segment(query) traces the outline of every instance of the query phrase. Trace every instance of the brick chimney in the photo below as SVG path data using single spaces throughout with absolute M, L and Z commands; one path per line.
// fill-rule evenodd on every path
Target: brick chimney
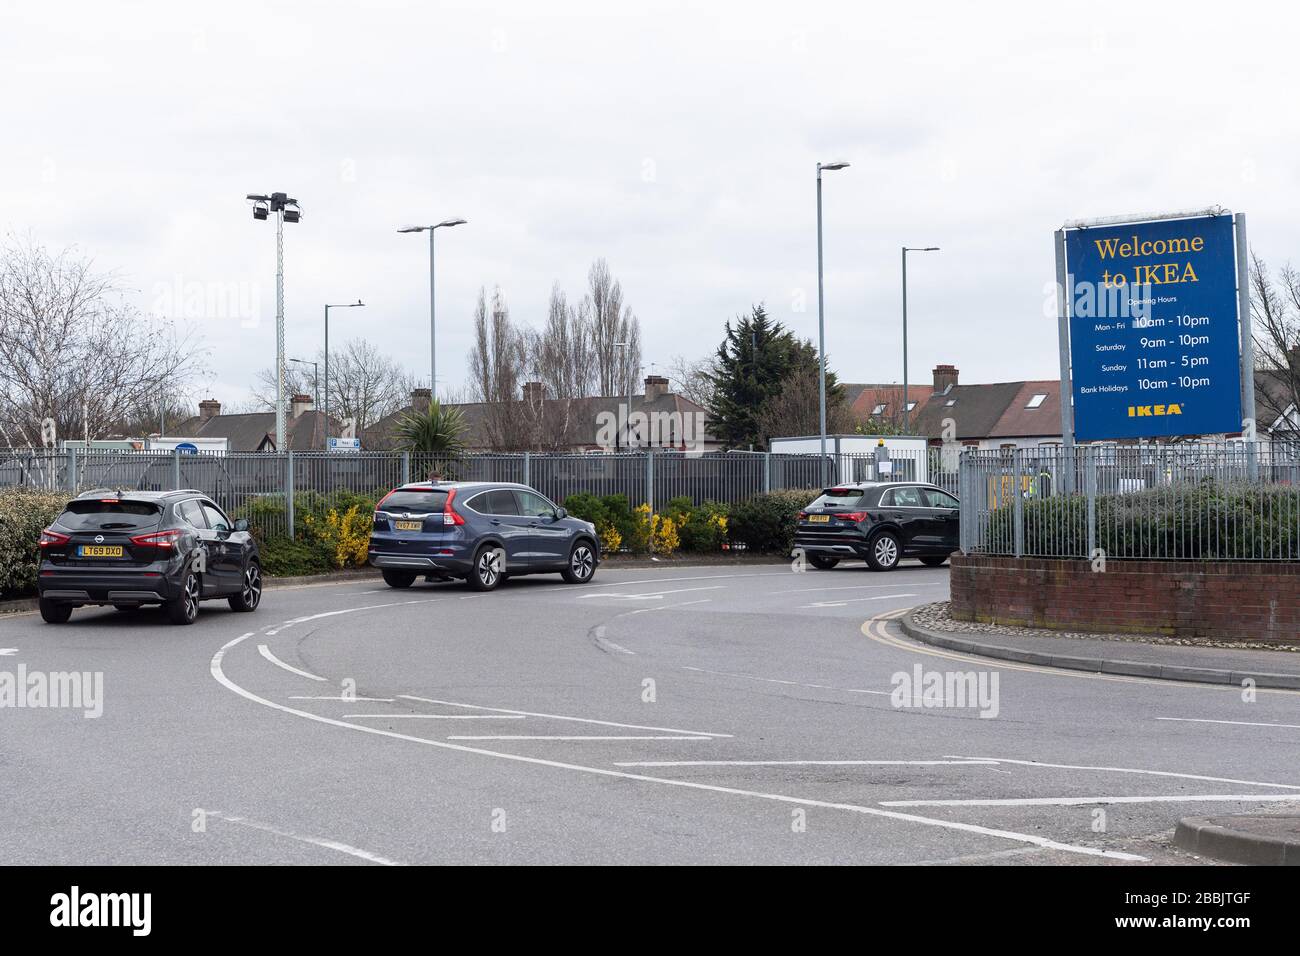
M 214 399 L 210 398 L 200 402 L 198 406 L 200 421 L 205 423 L 212 418 L 221 414 L 221 403 Z
M 305 412 L 313 409 L 313 401 L 311 396 L 299 393 L 292 396 L 290 400 L 291 412 L 290 420 L 295 420 Z
M 523 400 L 531 406 L 535 407 L 539 406 L 545 397 L 545 383 L 533 381 L 534 382 L 525 382 L 522 387 L 522 394 Z
M 646 377 L 644 384 L 645 393 L 644 396 L 644 401 L 648 403 L 652 402 L 669 393 L 669 380 L 663 376 L 651 375 Z
M 933 391 L 937 394 L 943 393 L 950 385 L 955 387 L 958 383 L 959 370 L 951 364 L 939 364 L 933 368 Z
M 425 415 L 430 411 L 432 400 L 432 390 L 428 388 L 414 388 L 411 393 L 411 402 L 412 412 L 416 415 Z

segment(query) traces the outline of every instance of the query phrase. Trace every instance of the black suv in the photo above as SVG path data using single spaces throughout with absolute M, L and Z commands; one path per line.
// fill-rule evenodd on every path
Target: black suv
M 194 490 L 159 492 L 98 490 L 87 492 L 72 500 L 40 537 L 41 560 L 38 580 L 39 608 L 46 623 L 66 623 L 74 608 L 84 605 L 111 605 L 124 612 L 148 604 L 161 604 L 174 624 L 190 624 L 195 620 L 200 600 L 225 597 L 235 611 L 255 611 L 260 601 L 262 582 L 258 548 L 245 519 L 233 522 L 204 493 Z
M 959 499 L 934 485 L 902 482 L 863 482 L 828 488 L 799 514 L 794 542 L 796 551 L 802 550 L 812 567 L 825 570 L 835 567 L 842 558 L 864 558 L 871 570 L 892 571 L 903 557 L 917 557 L 925 566 L 940 567 L 959 546 Z
M 408 588 L 421 574 L 428 580 L 464 579 L 474 590 L 493 590 L 506 576 L 559 572 L 567 582 L 585 584 L 591 580 L 600 561 L 599 537 L 591 523 L 572 517 L 529 486 L 512 483 L 466 482 L 426 482 L 403 485 L 386 495 L 376 507 L 369 547 L 369 564 L 381 568 L 385 582 L 393 588 Z

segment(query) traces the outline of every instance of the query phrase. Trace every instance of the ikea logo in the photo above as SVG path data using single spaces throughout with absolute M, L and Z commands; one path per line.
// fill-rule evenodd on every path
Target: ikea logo
M 1128 406 L 1128 417 L 1142 417 L 1176 415 L 1182 415 L 1181 405 L 1176 403 L 1165 405 L 1161 404 L 1151 405 Z

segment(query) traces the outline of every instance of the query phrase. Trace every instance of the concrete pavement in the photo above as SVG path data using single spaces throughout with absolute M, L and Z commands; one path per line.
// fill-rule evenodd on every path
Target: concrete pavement
M 0 709 L 0 788 L 9 811 L 0 822 L 0 845 L 11 863 L 999 863 L 1129 864 L 1195 861 L 1172 842 L 1179 817 L 1290 806 L 1300 798 L 1295 759 L 1297 693 L 1261 691 L 1249 704 L 1232 688 L 1047 670 L 1023 664 L 975 659 L 913 642 L 896 626 L 903 609 L 947 597 L 947 570 L 910 566 L 885 575 L 854 566 L 802 573 L 772 566 L 601 571 L 591 586 L 568 586 L 551 577 L 517 579 L 484 596 L 456 584 L 424 584 L 398 592 L 370 580 L 267 590 L 260 611 L 244 616 L 210 603 L 192 628 L 170 627 L 159 614 L 80 609 L 67 626 L 47 626 L 34 614 L 0 620 L 0 670 L 103 672 L 104 712 L 96 719 L 70 709 Z

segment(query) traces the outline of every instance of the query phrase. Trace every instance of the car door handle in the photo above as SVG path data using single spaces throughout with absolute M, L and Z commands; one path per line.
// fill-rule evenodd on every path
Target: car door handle
M 491 520 L 491 524 L 500 526 L 499 525 L 502 523 L 500 519 L 494 519 L 496 518 L 492 519 Z

